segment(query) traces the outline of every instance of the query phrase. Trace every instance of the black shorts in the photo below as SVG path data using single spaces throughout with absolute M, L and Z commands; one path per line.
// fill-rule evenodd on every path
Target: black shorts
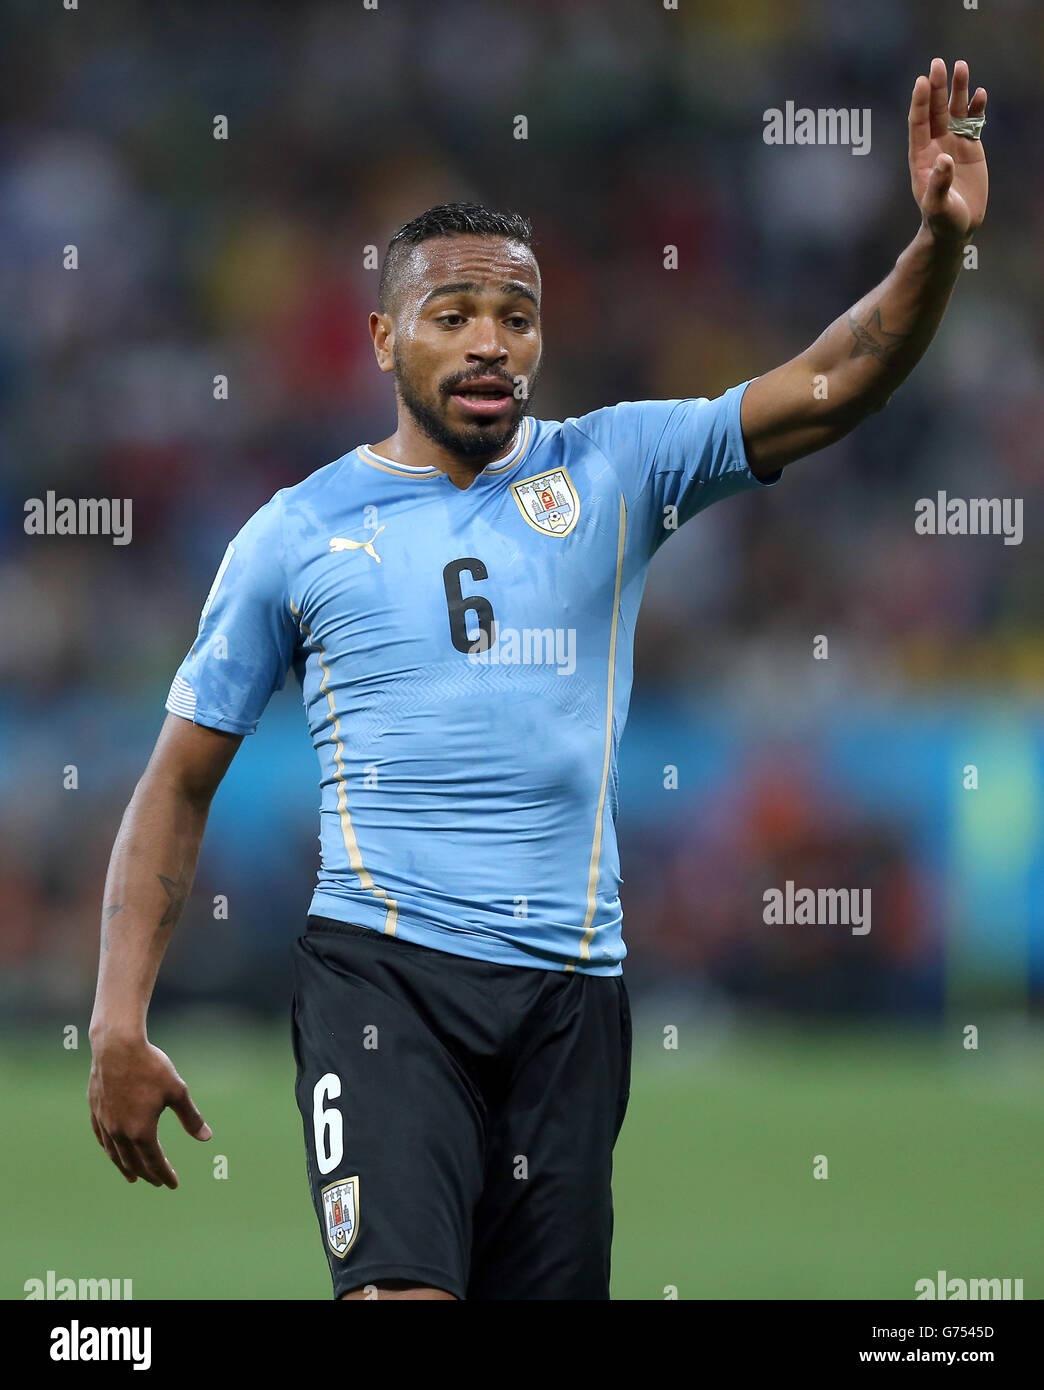
M 409 943 L 368 928 L 309 916 L 307 933 L 295 942 L 292 1034 L 310 1184 L 335 1296 L 389 1278 L 437 1288 L 464 1299 L 608 1299 L 612 1229 L 612 1151 L 625 1115 L 630 1086 L 631 1018 L 623 976 L 600 976 L 494 964 Z

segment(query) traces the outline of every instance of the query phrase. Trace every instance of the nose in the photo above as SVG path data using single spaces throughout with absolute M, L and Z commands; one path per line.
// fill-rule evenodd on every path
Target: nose
M 470 363 L 480 363 L 485 364 L 502 363 L 506 360 L 508 353 L 506 346 L 500 337 L 498 324 L 493 317 L 476 319 L 473 334 L 465 353 L 466 360 Z

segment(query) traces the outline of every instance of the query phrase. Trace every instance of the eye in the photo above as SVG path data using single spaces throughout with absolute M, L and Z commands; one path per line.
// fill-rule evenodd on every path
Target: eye
M 446 323 L 450 326 L 455 326 L 452 324 L 448 324 L 448 320 L 454 320 L 460 322 L 464 322 L 464 316 L 454 311 L 452 311 L 441 315 L 435 320 L 440 323 Z
M 506 321 L 516 327 L 522 328 L 526 328 L 530 326 L 530 319 L 525 315 L 517 314 L 509 317 L 510 318 Z

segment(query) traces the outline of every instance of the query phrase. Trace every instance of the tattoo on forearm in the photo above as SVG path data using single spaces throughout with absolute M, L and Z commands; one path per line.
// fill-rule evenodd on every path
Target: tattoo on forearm
M 101 944 L 102 950 L 107 952 L 109 949 L 109 935 L 108 924 L 113 917 L 122 910 L 123 903 L 103 905 L 101 936 Z
M 160 927 L 174 924 L 179 916 L 187 895 L 187 887 L 181 879 L 172 879 L 161 874 L 157 876 L 168 896 L 170 901 L 159 923 Z
M 883 362 L 909 338 L 910 334 L 895 334 L 882 329 L 880 308 L 875 308 L 864 324 L 858 323 L 850 313 L 848 317 L 849 329 L 856 340 L 849 357 L 855 358 L 865 355 L 873 355 Z

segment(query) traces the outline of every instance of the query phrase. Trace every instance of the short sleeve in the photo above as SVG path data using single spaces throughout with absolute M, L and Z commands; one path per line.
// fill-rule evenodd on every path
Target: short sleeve
M 283 552 L 281 498 L 279 494 L 257 511 L 228 545 L 202 610 L 196 640 L 176 673 L 166 703 L 166 710 L 201 725 L 238 734 L 252 734 L 272 694 L 281 688 L 292 665 L 297 642 L 297 628 L 290 609 Z
M 646 529 L 651 551 L 655 551 L 671 532 L 710 504 L 744 490 L 769 486 L 780 480 L 782 469 L 762 480 L 750 470 L 740 425 L 740 404 L 748 382 L 742 382 L 713 399 L 701 398 L 620 403 L 577 418 L 573 423 L 609 457 L 621 478 L 629 508 Z

